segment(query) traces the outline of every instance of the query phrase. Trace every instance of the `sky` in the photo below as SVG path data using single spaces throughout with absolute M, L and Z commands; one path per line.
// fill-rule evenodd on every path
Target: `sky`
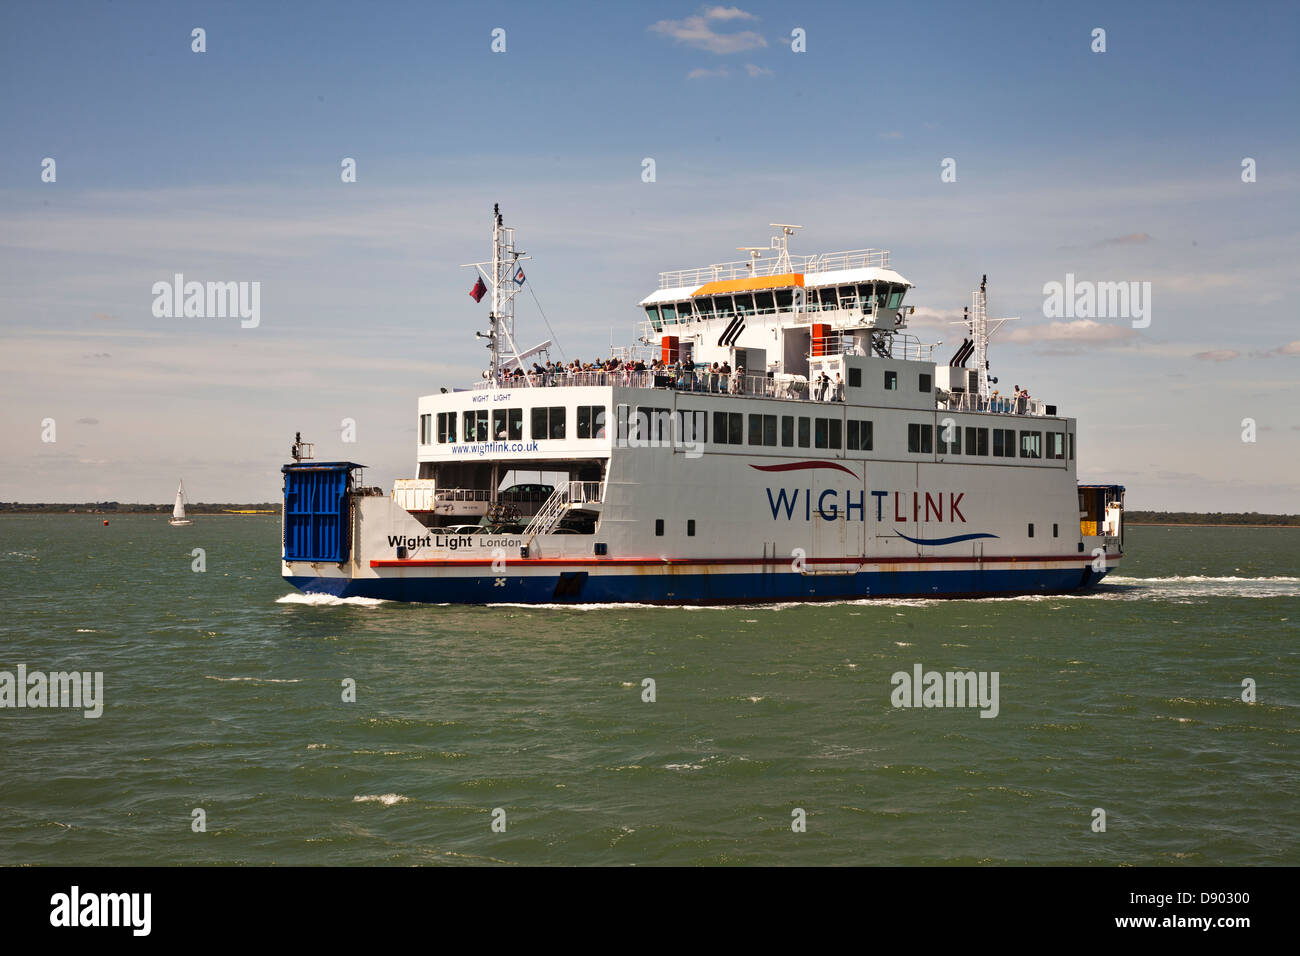
M 0 4 L 0 501 L 169 501 L 182 476 L 191 501 L 274 501 L 293 432 L 315 442 L 319 458 L 362 461 L 372 485 L 415 473 L 416 397 L 479 378 L 488 305 L 471 300 L 472 261 L 490 257 L 491 206 L 497 202 L 530 260 L 516 320 L 521 344 L 550 338 L 539 303 L 565 357 L 595 358 L 634 338 L 639 300 L 657 287 L 657 272 L 741 258 L 736 247 L 768 244 L 770 222 L 802 223 L 792 253 L 885 247 L 913 289 L 914 332 L 946 359 L 962 339 L 955 320 L 986 273 L 991 316 L 1014 316 L 989 347 L 993 374 L 1078 419 L 1080 480 L 1125 483 L 1130 508 L 1294 513 L 1300 452 L 1300 332 L 1293 288 L 1300 245 L 1300 5 L 1293 3 L 835 3 L 704 5 L 689 3 L 136 3 Z M 153 285 L 180 272 L 187 280 L 260 283 L 260 320 L 155 316 Z M 1046 284 L 1077 281 L 1150 283 L 1150 322 L 1048 315 Z M 355 159 L 355 183 L 340 174 L 345 158 Z

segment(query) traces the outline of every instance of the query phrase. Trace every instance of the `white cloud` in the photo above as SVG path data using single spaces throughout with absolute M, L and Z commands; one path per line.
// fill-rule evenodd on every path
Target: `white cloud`
M 1230 361 L 1237 358 L 1242 354 L 1239 351 L 1230 349 L 1219 349 L 1215 350 L 1204 351 L 1195 353 L 1193 357 L 1200 360 L 1219 362 Z
M 751 15 L 736 8 L 713 7 L 706 10 L 703 15 L 691 16 L 681 20 L 661 20 L 651 25 L 648 29 L 682 44 L 717 54 L 724 55 L 767 46 L 766 40 L 756 32 L 747 30 L 733 33 L 718 33 L 713 28 L 711 20 L 753 19 Z
M 692 70 L 688 73 L 686 78 L 691 80 L 718 77 L 725 77 L 729 75 L 728 71 L 724 66 L 716 69 L 698 68 Z
M 744 67 L 750 77 L 755 77 L 767 75 L 773 75 L 773 70 L 749 63 Z
M 1288 355 L 1300 355 L 1300 340 L 1295 340 L 1280 347 L 1275 351 L 1279 354 Z
M 1005 335 L 998 336 L 1000 341 L 1010 343 L 1044 343 L 1057 342 L 1098 344 L 1124 341 L 1134 337 L 1135 331 L 1129 326 L 1103 324 L 1090 319 L 1082 319 L 1014 329 Z

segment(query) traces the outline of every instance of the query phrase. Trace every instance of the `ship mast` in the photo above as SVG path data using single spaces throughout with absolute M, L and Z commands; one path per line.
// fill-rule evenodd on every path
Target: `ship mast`
M 487 338 L 490 357 L 489 366 L 483 376 L 490 381 L 498 382 L 502 364 L 502 357 L 512 355 L 522 368 L 522 360 L 514 341 L 514 299 L 522 287 L 522 280 L 516 281 L 516 273 L 520 270 L 519 262 L 531 258 L 515 248 L 514 227 L 505 227 L 499 204 L 494 204 L 492 233 L 493 249 L 491 261 L 465 264 L 478 270 L 491 292 L 491 307 L 488 333 L 476 332 L 476 337 Z

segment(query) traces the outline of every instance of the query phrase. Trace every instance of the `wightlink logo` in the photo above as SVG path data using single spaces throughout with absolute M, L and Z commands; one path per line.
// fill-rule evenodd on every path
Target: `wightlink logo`
M 894 708 L 946 708 L 981 707 L 980 718 L 995 718 L 999 712 L 999 672 L 976 671 L 924 672 L 921 663 L 916 663 L 911 673 L 900 671 L 891 675 L 891 683 L 894 687 L 890 700 Z
M 150 935 L 151 929 L 151 893 L 82 893 L 77 885 L 73 885 L 68 893 L 56 893 L 51 898 L 50 925 L 57 928 L 98 927 L 129 927 L 137 937 Z
M 260 323 L 260 281 L 205 282 L 185 281 L 183 274 L 177 272 L 171 282 L 161 281 L 154 283 L 151 291 L 155 297 L 151 313 L 158 318 L 241 318 L 241 328 L 256 328 Z
M 1046 318 L 1092 319 L 1105 318 L 1132 319 L 1132 328 L 1148 328 L 1151 321 L 1151 281 L 1110 282 L 1076 281 L 1074 273 L 1067 273 L 1064 283 L 1053 281 L 1045 283 L 1042 290 L 1045 297 L 1043 313 Z
M 85 718 L 96 719 L 103 715 L 103 672 L 56 672 L 28 671 L 24 663 L 17 667 L 17 673 L 0 670 L 0 708 L 60 708 L 83 709 Z

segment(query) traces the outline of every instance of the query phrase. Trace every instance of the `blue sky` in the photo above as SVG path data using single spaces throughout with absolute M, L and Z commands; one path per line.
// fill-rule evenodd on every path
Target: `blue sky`
M 766 244 L 769 221 L 804 223 L 795 252 L 884 246 L 914 284 L 918 335 L 956 347 L 952 319 L 987 272 L 993 314 L 1021 316 L 993 342 L 993 371 L 1080 418 L 1080 476 L 1127 483 L 1130 507 L 1294 512 L 1300 426 L 1296 416 L 1300 345 L 1295 303 L 1300 19 L 1296 4 L 738 4 L 85 4 L 0 7 L 0 441 L 0 500 L 168 500 L 179 475 L 197 500 L 274 500 L 288 437 L 301 428 L 325 453 L 365 461 L 381 484 L 413 471 L 415 396 L 476 377 L 483 351 L 470 334 L 487 312 L 465 295 L 474 277 L 458 264 L 486 256 L 490 205 L 498 201 L 533 259 L 527 273 L 567 356 L 594 356 L 631 337 L 637 300 L 655 287 L 657 271 L 731 259 L 736 246 Z M 1136 331 L 1123 320 L 1055 324 L 1043 314 L 1043 285 L 1071 274 L 1095 281 L 1151 281 L 1152 326 Z M 263 319 L 255 330 L 229 320 L 154 318 L 151 285 L 178 272 L 197 280 L 260 281 Z M 546 336 L 529 295 L 518 310 L 521 340 Z M 341 418 L 357 420 L 357 444 L 339 443 Z M 357 159 L 357 183 L 339 181 L 342 158 Z M 957 182 L 940 182 L 940 162 L 956 159 Z M 1257 442 L 1241 442 L 1242 418 L 1257 421 Z M 191 52 L 192 28 L 205 28 L 207 52 Z M 1243 157 L 1257 161 L 1257 182 L 1241 182 Z M 40 441 L 44 418 L 57 420 L 57 442 Z M 490 51 L 492 29 L 506 30 L 506 53 Z M 806 30 L 806 53 L 791 51 L 792 29 Z M 56 160 L 57 181 L 41 182 L 43 158 Z M 643 158 L 655 159 L 656 182 L 641 182 Z M 1090 50 L 1095 27 L 1106 29 L 1106 52 Z

